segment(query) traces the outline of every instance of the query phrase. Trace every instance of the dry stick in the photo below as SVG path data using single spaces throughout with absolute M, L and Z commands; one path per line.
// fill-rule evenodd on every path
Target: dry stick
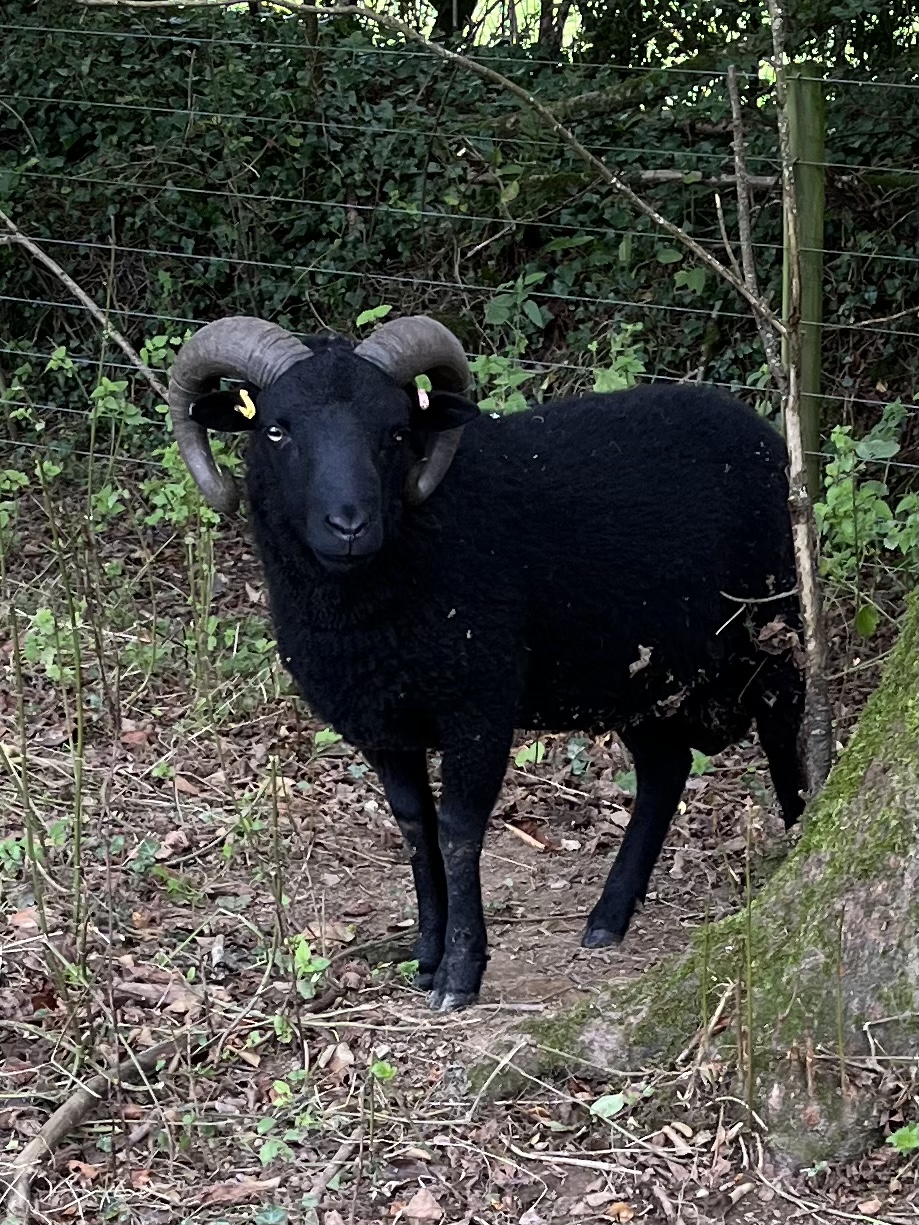
M 833 754 L 832 721 L 827 679 L 827 652 L 813 513 L 808 487 L 801 415 L 800 372 L 800 321 L 801 287 L 794 167 L 790 146 L 787 90 L 785 77 L 784 20 L 779 0 L 767 0 L 772 32 L 784 209 L 790 270 L 790 306 L 786 330 L 787 352 L 787 387 L 783 397 L 786 441 L 789 458 L 789 506 L 802 612 L 806 666 L 806 697 L 803 730 L 808 791 L 812 797 L 820 791 L 829 773 Z
M 738 213 L 738 228 L 744 281 L 750 292 L 760 299 L 753 252 L 750 201 L 750 183 L 746 162 L 745 144 L 736 68 L 733 64 L 727 70 L 727 82 L 732 114 L 733 145 Z M 776 385 L 783 394 L 787 391 L 787 380 L 774 332 L 758 314 L 756 320 L 768 367 Z
M 724 264 L 635 192 L 598 157 L 589 151 L 570 130 L 557 120 L 551 110 L 514 81 L 481 63 L 430 41 L 402 21 L 359 5 L 322 7 L 285 0 L 273 0 L 274 7 L 299 17 L 313 13 L 328 17 L 363 17 L 399 34 L 446 61 L 459 65 L 475 75 L 506 90 L 542 119 L 554 134 L 596 172 L 603 182 L 631 203 L 632 207 L 693 253 L 695 257 L 728 283 L 777 334 L 784 337 L 785 325 L 768 304 L 760 299 Z M 239 0 L 82 0 L 89 7 L 119 7 L 149 10 L 160 8 L 225 8 L 237 4 Z
M 153 371 L 147 366 L 127 339 L 112 325 L 103 311 L 57 263 L 42 250 L 40 246 L 25 235 L 6 214 L 0 211 L 0 219 L 10 233 L 5 235 L 0 234 L 0 244 L 19 244 L 60 280 L 77 300 L 81 302 L 100 325 L 104 336 L 109 338 L 120 348 L 164 402 L 167 398 L 167 388 Z
M 307 1195 L 315 1200 L 317 1205 L 332 1179 L 338 1171 L 350 1157 L 360 1142 L 362 1135 L 362 1128 L 358 1127 L 347 1140 L 340 1145 L 330 1161 L 312 1184 Z
M 689 1056 L 696 1046 L 700 1046 L 700 1052 L 704 1055 L 705 1046 L 713 1035 L 716 1028 L 735 988 L 735 984 L 732 980 L 727 986 L 722 994 L 716 1007 L 705 1026 L 699 1028 L 683 1050 L 679 1054 L 675 1062 L 676 1066 L 680 1066 Z
M 33 1175 L 42 1160 L 53 1155 L 56 1148 L 68 1133 L 80 1124 L 93 1107 L 101 1101 L 106 1090 L 137 1070 L 143 1072 L 152 1069 L 159 1060 L 177 1052 L 183 1039 L 189 1035 L 190 1030 L 184 1030 L 172 1038 L 164 1041 L 137 1055 L 131 1054 L 111 1072 L 99 1073 L 84 1084 L 54 1112 L 14 1161 L 6 1199 L 4 1225 L 16 1225 L 27 1222 L 30 1216 L 30 1188 Z M 211 1041 L 206 1039 L 201 1049 Z

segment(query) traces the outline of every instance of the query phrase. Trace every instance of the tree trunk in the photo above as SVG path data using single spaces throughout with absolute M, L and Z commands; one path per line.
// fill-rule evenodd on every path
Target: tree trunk
M 870 1146 L 877 1134 L 872 1072 L 882 1069 L 875 1056 L 915 1058 L 919 1045 L 919 803 L 916 600 L 912 598 L 896 647 L 849 743 L 811 809 L 800 841 L 748 909 L 699 932 L 688 952 L 620 988 L 607 999 L 525 1027 L 529 1043 L 512 1062 L 541 1074 L 580 1068 L 578 1058 L 621 1069 L 672 1063 L 723 1002 L 722 1031 L 708 1040 L 708 1058 L 730 1071 L 735 1089 L 767 1123 L 772 1153 L 798 1165 L 850 1158 Z M 496 1067 L 493 1058 L 480 1069 L 485 1076 Z

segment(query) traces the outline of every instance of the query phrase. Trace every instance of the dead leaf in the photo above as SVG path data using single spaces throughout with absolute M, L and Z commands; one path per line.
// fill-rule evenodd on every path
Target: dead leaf
M 443 1218 L 444 1213 L 437 1200 L 427 1188 L 421 1188 L 408 1202 L 405 1206 L 404 1213 L 406 1220 L 417 1225 L 426 1225 L 426 1223 L 438 1222 Z
M 662 1133 L 670 1140 L 673 1147 L 678 1154 L 683 1155 L 690 1154 L 692 1151 L 683 1138 L 676 1132 L 674 1128 L 668 1125 L 664 1125 L 661 1129 Z
M 264 603 L 264 591 L 254 587 L 245 581 L 245 588 L 247 596 L 250 602 L 254 604 L 260 604 Z
M 71 1160 L 67 1162 L 67 1168 L 72 1172 L 78 1174 L 80 1178 L 85 1184 L 89 1184 L 102 1173 L 106 1167 L 102 1165 L 96 1166 L 77 1160 Z
M 7 917 L 7 923 L 17 931 L 25 935 L 31 934 L 40 930 L 36 908 L 31 907 L 13 913 Z
M 882 1209 L 882 1203 L 878 1198 L 874 1198 L 863 1201 L 858 1204 L 858 1211 L 864 1215 L 869 1216 L 877 1214 Z
M 200 795 L 200 789 L 197 785 L 185 778 L 179 775 L 175 775 L 174 780 L 175 790 L 180 793 L 191 796 L 196 796 Z
M 146 728 L 135 730 L 128 730 L 121 733 L 120 740 L 123 745 L 127 747 L 139 747 L 147 744 L 150 734 L 151 729 Z
M 50 730 L 39 737 L 39 743 L 44 747 L 57 747 L 70 739 L 70 733 L 64 727 Z
M 344 1225 L 344 1219 L 340 1213 L 336 1210 L 332 1209 L 323 1214 L 323 1225 Z
M 673 1203 L 666 1194 L 660 1184 L 655 1184 L 652 1188 L 652 1193 L 659 1202 L 668 1221 L 676 1220 L 676 1212 Z
M 635 1213 L 629 1204 L 623 1201 L 616 1201 L 607 1208 L 606 1213 L 613 1221 L 624 1223 L 630 1222 L 634 1217 Z
M 629 677 L 633 677 L 639 672 L 648 666 L 652 652 L 652 648 L 643 646 L 639 643 L 639 658 L 629 665 Z
M 364 900 L 359 900 L 352 903 L 346 904 L 342 912 L 345 917 L 363 917 L 372 913 L 373 909 L 370 903 Z
M 326 1047 L 317 1061 L 320 1068 L 327 1067 L 330 1073 L 340 1075 L 349 1067 L 354 1064 L 354 1056 L 346 1042 Z
M 278 1188 L 281 1181 L 280 1176 L 262 1180 L 248 1178 L 216 1184 L 207 1190 L 199 1202 L 201 1207 L 218 1205 L 223 1206 L 234 1205 Z
M 159 845 L 154 856 L 156 860 L 160 861 L 168 858 L 178 851 L 187 850 L 190 844 L 187 834 L 182 829 L 176 829 L 168 832 Z
M 592 1192 L 586 1195 L 583 1202 L 591 1209 L 596 1209 L 601 1208 L 608 1204 L 613 1197 L 613 1193 L 607 1191 L 602 1190 Z

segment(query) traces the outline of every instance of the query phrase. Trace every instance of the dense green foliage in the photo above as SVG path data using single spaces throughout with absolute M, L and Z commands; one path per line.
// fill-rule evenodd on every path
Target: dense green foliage
M 134 313 L 126 327 L 136 337 L 151 330 L 146 314 L 194 321 L 230 310 L 265 313 L 299 329 L 348 326 L 361 309 L 380 301 L 441 312 L 472 348 L 490 351 L 523 337 L 528 357 L 579 365 L 588 344 L 615 323 L 642 321 L 648 371 L 676 378 L 703 366 L 703 376 L 743 384 L 761 384 L 761 351 L 746 308 L 621 203 L 508 96 L 461 71 L 342 23 L 323 25 L 318 55 L 305 46 L 302 23 L 287 17 L 241 13 L 81 11 L 54 1 L 5 5 L 0 118 L 0 196 L 26 230 L 56 241 L 49 248 L 99 300 Z M 632 71 L 586 63 L 552 64 L 533 51 L 502 45 L 475 52 L 552 102 L 563 101 L 581 138 L 627 176 L 659 169 L 685 172 L 685 181 L 640 186 L 664 213 L 722 252 L 713 187 L 704 179 L 732 171 L 729 109 L 721 71 L 731 57 L 752 74 L 743 84 L 753 174 L 775 174 L 775 137 L 771 87 L 756 77 L 766 27 L 732 44 L 730 57 L 709 45 L 725 35 L 713 26 L 704 47 L 699 16 L 683 28 L 690 66 L 704 53 L 712 67 L 664 70 Z M 826 319 L 843 324 L 901 310 L 916 300 L 913 139 L 919 117 L 919 92 L 839 83 L 828 87 L 828 158 L 834 167 L 828 179 Z M 915 392 L 917 349 L 896 336 L 901 321 L 880 332 L 827 329 L 827 392 L 879 399 L 876 383 L 908 400 Z M 777 190 L 756 189 L 755 238 L 762 279 L 779 294 L 781 222 Z M 61 337 L 62 313 L 3 300 L 0 310 L 7 337 Z M 19 259 L 5 262 L 0 292 L 19 298 L 62 299 L 60 285 Z M 528 276 L 528 306 L 491 327 L 484 312 L 497 287 Z M 837 63 L 834 73 L 907 82 L 908 33 L 890 63 Z M 733 232 L 733 187 L 720 188 L 729 229 Z M 80 312 L 69 311 L 67 329 L 82 333 Z
M 700 377 L 742 388 L 768 413 L 777 407 L 751 316 L 732 292 L 634 213 L 507 93 L 431 56 L 348 22 L 323 22 L 315 45 L 305 22 L 272 13 L 79 9 L 63 0 L 15 0 L 4 7 L 0 56 L 0 204 L 64 266 L 157 365 L 193 323 L 231 312 L 264 314 L 300 331 L 370 327 L 378 304 L 438 314 L 465 341 L 488 408 L 520 408 L 525 397 L 575 388 L 613 389 L 641 377 Z M 790 43 L 799 54 L 820 55 L 827 73 L 827 182 L 825 295 L 826 493 L 820 508 L 827 575 L 850 585 L 865 566 L 915 559 L 915 497 L 909 486 L 919 433 L 915 315 L 860 329 L 847 325 L 903 312 L 919 303 L 914 215 L 919 91 L 911 84 L 915 37 L 904 10 L 842 3 L 829 10 L 790 5 Z M 733 168 L 730 111 L 723 73 L 729 61 L 739 65 L 754 193 L 754 243 L 760 280 L 778 302 L 781 279 L 781 226 L 773 91 L 759 65 L 769 49 L 769 29 L 750 6 L 672 8 L 657 0 L 614 37 L 615 11 L 581 5 L 582 37 L 564 62 L 539 49 L 500 43 L 473 52 L 539 95 L 598 153 L 667 215 L 724 258 L 716 201 L 735 235 Z M 54 461 L 101 439 L 147 454 L 162 441 L 162 426 L 142 385 L 131 389 L 116 368 L 100 379 L 98 329 L 54 277 L 15 250 L 0 263 L 1 394 L 14 438 L 51 445 Z M 27 455 L 6 455 L 0 480 L 0 532 L 8 530 Z M 118 513 L 117 487 L 103 481 L 94 492 L 99 515 Z M 69 365 L 45 359 L 64 342 Z

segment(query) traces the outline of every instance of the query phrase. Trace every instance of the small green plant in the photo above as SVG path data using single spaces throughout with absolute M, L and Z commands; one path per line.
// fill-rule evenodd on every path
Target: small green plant
M 298 934 L 292 939 L 293 953 L 292 966 L 297 992 L 304 1000 L 312 1000 L 315 996 L 317 987 L 330 963 L 329 959 L 315 954 L 309 941 L 304 934 Z
M 143 482 L 142 491 L 152 508 L 144 520 L 149 525 L 165 523 L 177 528 L 185 527 L 198 521 L 203 525 L 213 527 L 219 523 L 219 516 L 200 499 L 196 485 L 180 456 L 177 444 L 173 443 L 162 449 L 157 455 L 163 472 Z M 220 464 L 234 472 L 239 470 L 240 464 L 238 457 L 229 453 L 220 439 L 214 439 L 212 445 L 213 454 Z
M 355 321 L 355 327 L 361 328 L 372 322 L 385 318 L 392 311 L 392 305 L 381 304 L 365 310 L 359 314 Z
M 317 756 L 342 741 L 342 736 L 330 728 L 324 728 L 317 731 L 314 735 L 313 740 L 314 752 Z
M 594 369 L 593 391 L 599 393 L 613 392 L 635 386 L 639 377 L 646 372 L 644 353 L 634 339 L 642 329 L 642 323 L 630 323 L 623 326 L 606 337 L 607 352 L 604 356 L 605 364 L 599 365 Z M 595 358 L 601 348 L 600 342 L 594 341 L 587 346 Z
M 52 608 L 43 607 L 38 609 L 31 619 L 24 640 L 23 654 L 26 660 L 41 667 L 47 677 L 54 682 L 67 683 L 73 679 L 73 668 L 72 631 L 70 626 L 62 626 Z M 77 631 L 82 625 L 82 609 L 77 609 Z
M 851 426 L 838 425 L 832 430 L 829 445 L 830 458 L 824 474 L 824 496 L 814 507 L 821 536 L 823 573 L 832 583 L 853 584 L 866 569 L 883 563 L 915 570 L 919 562 L 919 505 L 915 492 L 906 493 L 891 507 L 887 462 L 899 453 L 899 434 L 907 412 L 898 401 L 886 405 L 881 419 L 863 439 L 854 439 Z M 878 621 L 875 613 L 864 612 L 858 630 L 869 635 Z
M 896 1151 L 903 1154 L 912 1153 L 919 1150 L 919 1123 L 912 1122 L 899 1128 L 887 1137 L 886 1143 L 896 1149 Z
M 477 401 L 482 412 L 515 412 L 527 408 L 527 399 L 520 388 L 532 378 L 532 373 L 522 367 L 516 355 L 495 354 L 491 355 L 481 355 L 470 362 L 470 368 L 480 388 L 488 390 L 488 394 Z
M 533 764 L 539 764 L 543 759 L 545 755 L 545 746 L 543 742 L 539 740 L 535 741 L 522 747 L 515 755 L 514 762 L 518 767 Z
M 711 762 L 711 758 L 705 754 L 695 749 L 692 749 L 692 755 L 691 776 L 698 776 L 713 773 L 714 769 Z
M 0 874 L 15 876 L 22 867 L 24 855 L 24 844 L 21 839 L 10 836 L 0 840 Z

